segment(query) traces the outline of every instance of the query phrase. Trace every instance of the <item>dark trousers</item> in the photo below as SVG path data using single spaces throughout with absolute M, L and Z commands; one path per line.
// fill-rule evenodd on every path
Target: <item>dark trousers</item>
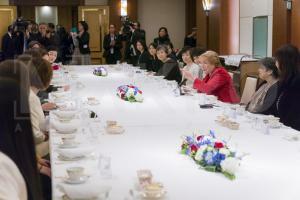
M 106 58 L 106 63 L 109 64 L 116 64 L 118 60 L 120 60 L 116 54 L 108 54 Z
M 43 196 L 44 200 L 52 200 L 52 189 L 51 178 L 42 174 L 40 174 L 40 179 L 42 188 Z

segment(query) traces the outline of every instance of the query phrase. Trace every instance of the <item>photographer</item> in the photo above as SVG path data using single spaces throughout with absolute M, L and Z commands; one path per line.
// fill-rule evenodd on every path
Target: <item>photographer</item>
M 137 58 L 138 60 L 137 54 L 136 43 L 138 40 L 142 40 L 144 41 L 146 40 L 145 37 L 146 34 L 144 30 L 140 29 L 140 23 L 138 22 L 133 22 L 135 23 L 130 23 L 130 27 L 129 25 L 130 31 L 127 37 L 126 38 L 126 43 L 125 56 L 125 60 L 129 63 L 135 65 L 137 64 Z

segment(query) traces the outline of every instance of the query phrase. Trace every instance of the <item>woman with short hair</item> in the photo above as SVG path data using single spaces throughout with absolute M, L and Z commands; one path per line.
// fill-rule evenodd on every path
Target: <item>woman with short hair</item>
M 264 58 L 259 61 L 260 65 L 258 72 L 259 78 L 264 81 L 263 82 L 260 86 L 258 90 L 254 93 L 251 99 L 246 108 L 247 111 L 254 113 L 269 114 L 269 110 L 276 100 L 276 98 L 278 94 L 278 89 L 279 85 L 278 84 L 279 72 L 274 59 L 272 58 L 267 57 L 265 58 Z
M 160 76 L 164 76 L 166 80 L 174 80 L 178 82 L 179 83 L 181 82 L 182 78 L 178 63 L 174 60 L 168 57 L 168 47 L 165 45 L 159 45 L 157 49 L 157 55 L 158 59 L 162 61 L 163 65 L 162 66 L 156 74 L 156 75 Z

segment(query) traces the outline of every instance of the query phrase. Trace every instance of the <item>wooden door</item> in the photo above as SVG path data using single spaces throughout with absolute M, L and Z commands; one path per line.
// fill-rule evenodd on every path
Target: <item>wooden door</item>
M 5 33 L 7 33 L 7 29 L 9 25 L 14 24 L 12 23 L 16 20 L 17 14 L 17 10 L 16 6 L 0 6 L 0 21 L 1 19 L 0 28 L 0 49 L 2 45 L 2 38 Z
M 87 22 L 89 26 L 90 42 L 90 44 L 92 64 L 102 64 L 104 63 L 103 54 L 103 42 L 104 36 L 108 33 L 109 21 L 109 7 L 107 6 L 79 6 L 78 10 L 79 14 L 78 16 L 79 20 L 79 21 L 83 20 Z

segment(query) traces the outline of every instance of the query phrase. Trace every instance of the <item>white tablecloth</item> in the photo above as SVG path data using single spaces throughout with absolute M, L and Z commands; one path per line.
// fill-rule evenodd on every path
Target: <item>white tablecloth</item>
M 292 142 L 282 139 L 286 135 L 297 131 L 287 128 L 271 129 L 270 134 L 266 135 L 259 131 L 252 128 L 251 124 L 243 117 L 237 117 L 241 125 L 239 131 L 233 131 L 216 124 L 214 120 L 222 113 L 222 109 L 218 108 L 206 110 L 200 109 L 194 97 L 188 96 L 174 97 L 170 92 L 147 79 L 142 82 L 140 78 L 134 82 L 144 92 L 144 103 L 131 103 L 120 100 L 116 95 L 116 88 L 123 84 L 133 83 L 126 73 L 110 70 L 108 77 L 98 77 L 93 75 L 91 67 L 77 65 L 71 73 L 78 75 L 78 81 L 86 86 L 81 90 L 72 88 L 72 96 L 83 100 L 93 95 L 100 101 L 99 105 L 89 107 L 98 114 L 103 124 L 107 120 L 115 120 L 125 128 L 125 133 L 121 135 L 108 135 L 99 129 L 99 139 L 94 139 L 87 135 L 77 136 L 82 143 L 96 146 L 96 154 L 80 161 L 72 162 L 60 161 L 57 157 L 57 146 L 60 136 L 51 129 L 50 134 L 50 140 L 53 187 L 53 199 L 61 199 L 62 194 L 57 190 L 56 185 L 62 183 L 62 177 L 66 175 L 66 168 L 72 166 L 84 166 L 89 175 L 96 174 L 98 161 L 95 155 L 102 154 L 111 158 L 112 178 L 107 180 L 98 180 L 111 186 L 110 199 L 115 200 L 122 200 L 129 196 L 129 190 L 133 188 L 137 180 L 136 171 L 140 169 L 150 169 L 154 175 L 154 179 L 163 183 L 167 191 L 167 199 L 178 200 L 197 200 L 201 199 L 224 200 L 300 200 L 300 194 L 299 190 L 300 184 L 300 147 L 299 142 Z M 240 169 L 236 176 L 236 180 L 230 181 L 221 174 L 208 172 L 200 169 L 189 157 L 179 153 L 183 135 L 190 135 L 194 132 L 206 134 L 211 128 L 215 131 L 217 136 L 226 140 L 241 153 L 250 153 L 242 160 Z

